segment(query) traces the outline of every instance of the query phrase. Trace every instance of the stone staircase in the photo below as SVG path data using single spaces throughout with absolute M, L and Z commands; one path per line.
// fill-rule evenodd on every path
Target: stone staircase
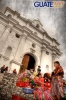
M 0 74 L 0 100 L 12 100 L 12 95 L 16 95 L 24 98 L 28 100 L 35 100 L 34 95 L 32 94 L 28 95 L 30 94 L 27 94 L 23 93 L 22 88 L 21 87 L 17 87 L 16 84 L 17 78 L 18 80 L 18 75 L 13 74 L 9 73 L 3 73 L 5 74 Z

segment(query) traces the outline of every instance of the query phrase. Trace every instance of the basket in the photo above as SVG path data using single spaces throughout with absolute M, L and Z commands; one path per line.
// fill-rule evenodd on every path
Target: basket
M 30 88 L 24 88 L 23 86 L 22 91 L 27 94 L 32 94 L 34 90 Z

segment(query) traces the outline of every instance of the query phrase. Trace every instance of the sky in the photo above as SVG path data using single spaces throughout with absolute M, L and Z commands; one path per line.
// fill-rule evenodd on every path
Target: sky
M 63 7 L 61 8 L 52 8 L 42 7 L 44 8 L 40 7 L 38 8 L 34 7 L 34 2 L 37 1 L 50 1 L 48 0 L 0 0 L 0 11 L 4 11 L 6 7 L 9 7 L 14 10 L 18 11 L 21 15 L 21 16 L 25 16 L 24 17 L 32 20 L 37 19 L 41 20 L 40 21 L 43 25 L 44 30 L 46 30 L 48 34 L 52 37 L 58 39 L 56 40 L 60 43 L 60 47 L 61 51 L 63 54 L 60 58 L 59 60 L 64 69 L 66 69 L 66 1 L 64 0 L 59 0 L 61 1 L 65 1 L 65 3 Z M 58 0 L 49 0 L 52 1 L 60 1 Z

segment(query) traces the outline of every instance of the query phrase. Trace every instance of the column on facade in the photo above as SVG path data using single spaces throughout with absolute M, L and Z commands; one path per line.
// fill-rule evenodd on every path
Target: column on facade
M 40 64 L 41 68 L 41 72 L 44 73 L 46 69 L 45 63 L 44 63 L 46 52 L 46 46 L 42 46 L 41 51 L 41 55 L 40 62 L 41 60 Z
M 12 27 L 7 26 L 5 30 L 0 39 L 0 52 L 1 52 L 6 41 L 8 37 L 9 32 L 10 34 L 11 28 Z
M 56 53 L 54 52 L 52 52 L 52 71 L 54 68 L 54 64 L 56 56 Z
M 2 36 L 6 28 L 7 27 L 3 25 L 4 28 L 2 29 L 0 25 L 0 40 Z M 3 24 L 1 23 L 0 23 L 1 26 Z
M 19 62 L 20 62 L 20 56 L 22 55 L 24 47 L 27 37 L 26 35 L 22 35 L 20 40 L 19 45 L 16 52 L 15 57 L 14 59 Z

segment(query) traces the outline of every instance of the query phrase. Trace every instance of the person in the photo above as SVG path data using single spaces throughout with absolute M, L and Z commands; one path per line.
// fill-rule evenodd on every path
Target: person
M 8 65 L 5 69 L 5 73 L 9 72 L 8 71 Z
M 15 68 L 13 71 L 14 74 L 17 74 L 17 72 Z
M 1 68 L 1 73 L 4 73 L 5 69 L 5 65 L 4 64 Z
M 38 82 L 42 85 L 40 86 L 44 86 L 44 79 L 42 75 L 43 74 L 39 74 L 38 76 L 39 78 Z
M 30 70 L 27 70 L 27 76 L 32 79 L 34 79 L 34 69 L 31 68 Z
M 44 76 L 44 81 L 45 85 L 44 83 L 45 89 L 51 89 L 51 77 L 50 73 L 45 73 Z
M 44 81 L 45 83 L 49 81 L 50 80 L 51 82 L 51 77 L 50 73 L 45 73 L 44 76 Z
M 29 74 L 32 75 L 33 75 L 34 71 L 35 70 L 31 68 L 29 71 Z
M 62 100 L 62 99 L 64 96 L 63 83 L 63 79 L 62 79 L 64 75 L 64 72 L 62 67 L 61 67 L 59 62 L 57 61 L 55 61 L 54 64 L 55 69 L 53 71 L 51 75 L 52 77 L 52 84 L 51 91 L 52 95 L 55 99 L 56 100 Z
M 38 66 L 37 71 L 38 74 L 41 74 L 41 68 L 42 67 Z
M 35 79 L 34 79 L 38 86 L 42 88 L 43 90 L 44 88 L 44 79 L 42 75 L 43 74 L 38 74 Z
M 47 78 L 48 79 L 48 83 L 47 85 L 44 81 L 44 78 L 48 77 L 49 77 L 51 76 L 48 76 L 48 74 L 43 75 L 46 77 L 42 77 L 42 74 L 41 74 L 37 75 L 37 77 L 35 79 L 35 84 L 36 82 L 38 87 L 34 90 L 34 97 L 38 100 L 54 100 L 51 95 L 50 88 L 49 90 L 50 86 L 51 82 L 50 84 L 50 78 L 49 79 Z M 47 87 L 49 88 L 44 88 Z

